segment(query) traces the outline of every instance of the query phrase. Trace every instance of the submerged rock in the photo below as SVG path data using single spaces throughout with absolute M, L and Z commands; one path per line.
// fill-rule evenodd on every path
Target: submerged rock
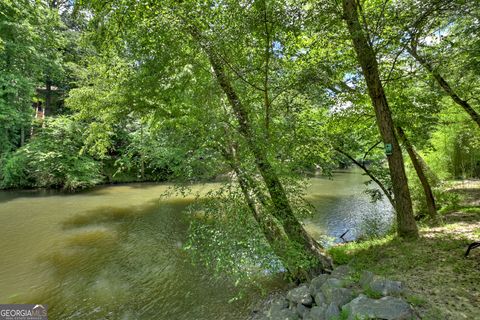
M 348 315 L 348 320 L 363 319 L 372 319 L 399 320 L 407 320 L 412 319 L 414 315 L 412 307 L 402 299 L 393 297 L 384 297 L 380 299 L 371 299 L 363 295 L 361 295 L 342 307 Z

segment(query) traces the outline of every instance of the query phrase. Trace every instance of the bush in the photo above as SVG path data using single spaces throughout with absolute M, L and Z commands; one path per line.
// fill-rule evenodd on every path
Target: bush
M 101 164 L 88 155 L 81 154 L 82 142 L 82 130 L 79 124 L 74 122 L 69 117 L 61 117 L 53 119 L 49 119 L 38 133 L 32 137 L 30 142 L 13 153 L 6 156 L 2 162 L 1 171 L 1 188 L 27 188 L 31 187 L 50 188 L 59 188 L 69 190 L 83 189 L 102 182 L 101 169 Z

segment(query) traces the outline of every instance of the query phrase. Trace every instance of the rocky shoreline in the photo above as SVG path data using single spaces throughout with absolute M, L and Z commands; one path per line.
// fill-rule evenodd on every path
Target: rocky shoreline
M 268 299 L 262 310 L 257 312 L 252 319 L 261 320 L 344 320 L 371 319 L 402 320 L 418 319 L 415 310 L 405 299 L 408 295 L 408 291 L 401 282 L 380 277 L 368 271 L 364 271 L 359 278 L 349 266 L 339 266 L 330 274 L 321 274 L 307 283 L 302 284 L 282 294 L 276 294 Z

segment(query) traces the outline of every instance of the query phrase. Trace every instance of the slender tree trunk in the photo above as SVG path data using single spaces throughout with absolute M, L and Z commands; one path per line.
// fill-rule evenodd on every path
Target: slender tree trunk
M 367 39 L 360 24 L 358 14 L 358 4 L 356 0 L 343 0 L 344 17 L 353 42 L 357 57 L 362 69 L 368 89 L 369 94 L 374 108 L 379 129 L 384 144 L 391 144 L 393 149 L 392 154 L 387 156 L 395 201 L 395 206 L 397 218 L 397 232 L 400 237 L 409 238 L 418 238 L 418 229 L 414 218 L 411 199 L 406 176 L 401 148 L 395 135 L 393 122 L 391 114 L 379 75 L 378 65 L 374 51 Z
M 438 221 L 438 217 L 435 203 L 435 199 L 429 182 L 424 169 L 420 155 L 416 151 L 413 146 L 408 139 L 405 133 L 401 127 L 397 127 L 397 132 L 400 139 L 403 143 L 408 153 L 424 191 L 427 207 L 427 211 L 430 218 L 432 222 L 437 223 Z
M 264 96 L 265 118 L 265 129 L 267 141 L 269 139 L 270 133 L 270 114 L 271 102 L 269 96 L 269 64 L 270 60 L 271 48 L 270 32 L 268 24 L 268 18 L 267 1 L 265 0 L 263 3 L 264 23 L 266 40 L 265 47 L 265 53 L 264 84 Z
M 424 58 L 420 56 L 415 48 L 407 48 L 407 50 L 413 58 L 423 66 L 434 78 L 440 86 L 451 98 L 456 104 L 463 108 L 465 112 L 467 112 L 474 122 L 480 127 L 480 116 L 470 104 L 466 101 L 460 98 L 458 94 L 454 91 L 448 82 L 441 76 L 439 72 L 435 70 L 431 64 Z
M 341 149 L 337 148 L 335 148 L 335 150 L 349 159 L 356 165 L 364 171 L 366 175 L 379 186 L 393 207 L 395 208 L 394 198 L 392 196 L 391 191 L 387 190 L 387 189 L 380 180 L 377 179 L 368 169 L 365 165 L 359 162 L 353 157 L 346 152 Z
M 269 215 L 262 214 L 262 206 L 266 208 L 267 204 L 264 198 L 257 189 L 257 187 L 246 173 L 242 170 L 237 157 L 235 148 L 231 146 L 229 151 L 224 151 L 223 154 L 225 159 L 235 173 L 239 185 L 246 202 L 255 220 L 260 227 L 271 248 L 280 259 L 286 268 L 291 271 L 295 271 L 295 267 L 289 259 L 284 259 L 284 257 L 288 256 L 289 244 L 289 239 L 278 223 Z
M 46 84 L 45 101 L 45 105 L 43 111 L 44 119 L 46 116 L 48 111 L 49 113 L 52 103 L 52 83 L 48 75 L 45 83 Z
M 22 147 L 25 143 L 25 129 L 23 125 L 21 127 L 21 133 L 20 146 Z
M 333 268 L 331 258 L 327 256 L 321 245 L 307 233 L 300 222 L 294 214 L 287 196 L 282 184 L 273 167 L 269 161 L 261 145 L 258 145 L 253 132 L 247 111 L 230 82 L 224 69 L 223 61 L 212 51 L 208 44 L 204 43 L 196 30 L 192 30 L 191 34 L 197 40 L 204 50 L 209 60 L 219 85 L 225 94 L 237 120 L 239 125 L 239 132 L 245 139 L 249 148 L 255 159 L 256 166 L 260 173 L 265 183 L 273 205 L 272 215 L 279 221 L 283 228 L 289 239 L 303 248 L 304 253 L 312 257 L 317 259 L 322 270 L 330 270 Z

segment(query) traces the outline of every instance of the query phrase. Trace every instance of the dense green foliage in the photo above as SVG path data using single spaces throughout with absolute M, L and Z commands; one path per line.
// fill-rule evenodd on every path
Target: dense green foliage
M 59 117 L 50 121 L 46 121 L 45 126 L 38 134 L 34 135 L 29 143 L 4 157 L 1 175 L 2 179 L 2 186 L 8 188 L 26 188 L 30 187 L 61 188 L 69 190 L 80 189 L 92 186 L 102 181 L 100 164 L 91 157 L 80 153 L 82 145 L 82 123 L 77 123 L 66 117 Z

